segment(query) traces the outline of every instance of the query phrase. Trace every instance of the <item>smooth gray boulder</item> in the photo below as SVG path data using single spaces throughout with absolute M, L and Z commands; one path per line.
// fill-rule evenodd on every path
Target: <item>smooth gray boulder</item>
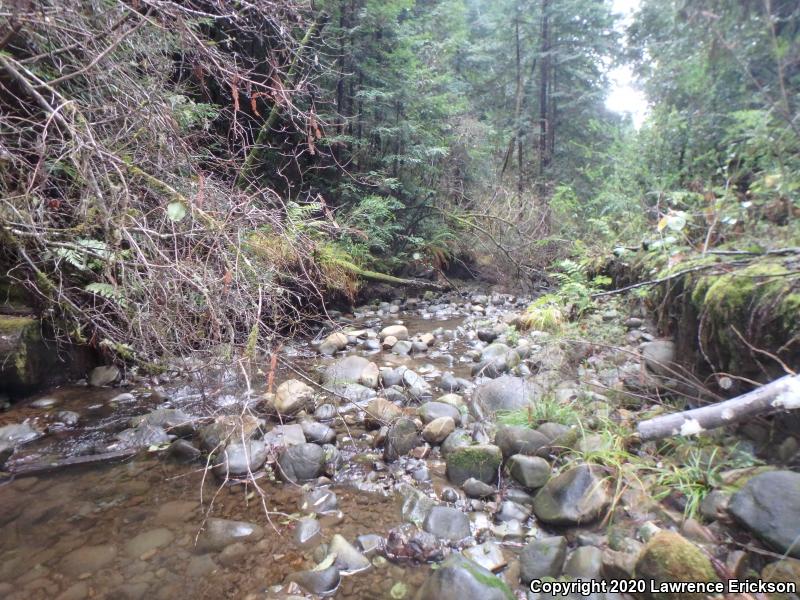
M 451 541 L 459 541 L 470 536 L 470 524 L 468 516 L 458 509 L 444 506 L 435 506 L 430 510 L 423 523 L 423 529 L 441 539 L 445 539 Z
M 513 411 L 525 409 L 539 398 L 541 394 L 541 388 L 532 382 L 519 377 L 505 375 L 481 385 L 475 389 L 470 407 L 471 412 L 478 420 L 482 420 L 500 411 Z
M 424 424 L 428 424 L 434 420 L 443 417 L 451 417 L 457 426 L 461 423 L 461 414 L 457 408 L 449 404 L 441 402 L 431 401 L 423 404 L 418 408 L 418 413 Z
M 248 475 L 255 472 L 263 466 L 269 456 L 269 449 L 263 441 L 250 439 L 245 444 L 239 443 L 229 443 L 220 454 L 213 470 L 219 477 Z
M 567 540 L 562 536 L 554 536 L 534 540 L 525 546 L 519 556 L 521 581 L 527 586 L 532 579 L 555 578 L 559 576 L 563 567 L 567 551 Z
M 549 446 L 551 442 L 545 435 L 538 431 L 525 426 L 507 425 L 502 425 L 497 428 L 495 436 L 495 444 L 502 450 L 504 458 L 509 458 L 514 455 L 520 454 L 525 455 L 536 455 Z
M 293 446 L 288 448 L 283 452 L 278 460 L 279 471 L 282 477 L 287 480 L 292 482 L 305 481 L 315 478 L 322 474 L 325 464 L 325 456 L 322 447 L 316 444 L 308 443 Z
M 728 507 L 729 513 L 742 525 L 759 538 L 782 553 L 786 553 L 796 558 L 800 558 L 800 473 L 782 470 L 762 473 L 754 476 L 738 491 L 731 498 Z
M 545 485 L 551 476 L 551 466 L 547 461 L 539 457 L 518 454 L 509 458 L 507 462 L 507 468 L 512 477 L 519 483 L 527 488 L 536 489 Z
M 606 480 L 594 467 L 584 464 L 568 470 L 549 480 L 534 498 L 533 507 L 536 517 L 544 523 L 556 525 L 577 525 L 591 522 L 600 517 L 610 502 Z

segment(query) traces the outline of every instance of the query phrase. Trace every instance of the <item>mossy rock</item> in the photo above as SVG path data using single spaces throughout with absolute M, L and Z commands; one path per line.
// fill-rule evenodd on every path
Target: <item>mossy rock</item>
M 0 388 L 9 389 L 27 388 L 33 386 L 39 373 L 38 365 L 43 362 L 43 357 L 39 356 L 42 344 L 41 325 L 37 319 L 29 317 L 0 315 Z
M 436 568 L 432 572 L 415 596 L 415 600 L 466 600 L 474 598 L 484 600 L 512 600 L 516 597 L 504 581 L 476 563 L 458 554 L 453 554 Z
M 487 484 L 491 484 L 496 480 L 499 468 L 502 463 L 503 457 L 500 448 L 494 445 L 484 444 L 457 448 L 449 453 L 447 457 L 447 477 L 454 485 L 462 485 L 467 479 L 474 478 Z
M 653 579 L 657 587 L 663 582 L 713 582 L 719 579 L 708 556 L 699 548 L 677 533 L 669 531 L 659 531 L 649 541 L 640 554 L 635 566 L 635 576 L 646 580 Z M 653 600 L 696 600 L 697 594 L 666 593 L 648 593 L 647 597 Z
M 761 574 L 761 578 L 765 581 L 770 582 L 793 582 L 800 590 L 800 560 L 789 558 L 785 558 L 769 564 L 764 567 Z M 794 594 L 772 594 L 767 596 L 773 600 L 795 600 L 798 596 Z

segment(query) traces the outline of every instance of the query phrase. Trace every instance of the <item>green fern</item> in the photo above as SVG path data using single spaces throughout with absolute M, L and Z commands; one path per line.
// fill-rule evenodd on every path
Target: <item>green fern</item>
M 127 304 L 125 298 L 119 290 L 110 284 L 101 282 L 86 284 L 84 290 L 98 296 L 115 303 L 124 308 Z

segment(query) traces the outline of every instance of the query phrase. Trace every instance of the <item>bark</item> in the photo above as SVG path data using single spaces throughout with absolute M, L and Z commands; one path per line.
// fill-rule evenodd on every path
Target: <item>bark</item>
M 681 435 L 686 436 L 738 422 L 757 415 L 780 410 L 800 409 L 800 375 L 788 375 L 738 397 L 725 401 L 682 412 L 649 419 L 638 424 L 637 430 L 642 440 L 646 441 Z

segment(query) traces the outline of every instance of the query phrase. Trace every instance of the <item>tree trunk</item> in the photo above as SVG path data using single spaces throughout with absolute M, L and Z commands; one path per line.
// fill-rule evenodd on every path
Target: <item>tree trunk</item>
M 540 126 L 539 137 L 539 176 L 542 177 L 549 163 L 548 146 L 548 85 L 550 78 L 550 58 L 549 53 L 550 49 L 549 28 L 549 0 L 542 0 L 540 54 L 541 60 L 539 94 L 539 122 Z
M 281 105 L 277 101 L 273 106 L 267 119 L 261 127 L 254 144 L 247 156 L 236 181 L 236 186 L 242 189 L 248 188 L 251 184 L 251 179 L 254 175 L 256 169 L 262 164 L 272 130 L 277 123 L 281 112 Z M 286 80 L 288 86 L 292 86 L 297 72 L 301 56 L 324 25 L 328 17 L 326 13 L 321 13 L 312 23 L 302 39 L 298 48 L 293 57 L 288 70 Z
M 637 429 L 642 440 L 654 440 L 679 435 L 687 436 L 711 429 L 735 423 L 759 414 L 780 410 L 788 410 L 800 408 L 800 375 L 788 375 L 733 399 L 687 411 L 658 417 L 639 423 Z

